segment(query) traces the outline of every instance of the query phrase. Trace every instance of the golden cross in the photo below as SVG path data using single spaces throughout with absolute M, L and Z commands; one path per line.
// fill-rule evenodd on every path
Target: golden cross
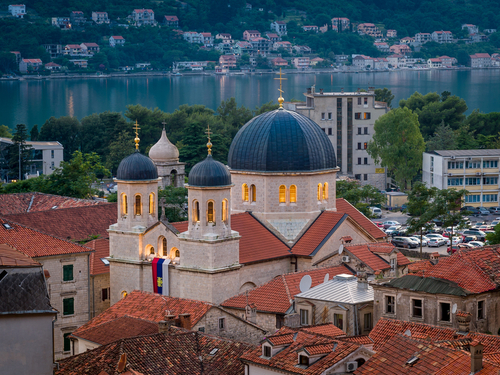
M 212 133 L 210 130 L 209 125 L 208 123 L 207 128 L 207 132 L 204 133 L 207 134 L 208 141 L 207 145 L 208 151 L 208 155 L 211 155 L 212 150 L 210 149 L 212 148 L 211 137 L 210 137 Z
M 136 136 L 134 140 L 136 149 L 137 150 L 139 149 L 139 145 L 140 139 L 138 136 L 138 130 L 140 130 L 137 120 L 136 121 L 134 126 L 135 130 L 135 134 Z
M 277 90 L 280 92 L 280 96 L 278 99 L 279 104 L 280 108 L 283 108 L 283 105 L 284 99 L 282 95 L 284 92 L 282 89 L 282 82 L 283 80 L 287 80 L 287 78 L 283 78 L 282 75 L 283 74 L 280 67 L 280 72 L 275 74 L 279 74 L 280 77 L 278 78 L 274 78 L 275 80 L 279 80 L 280 82 L 280 88 Z

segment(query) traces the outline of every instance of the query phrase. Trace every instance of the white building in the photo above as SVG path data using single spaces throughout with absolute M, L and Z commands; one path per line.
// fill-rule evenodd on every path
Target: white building
M 108 13 L 106 12 L 92 12 L 92 20 L 97 24 L 109 24 L 110 22 L 109 18 L 108 17 Z
M 451 32 L 449 31 L 434 31 L 431 35 L 431 39 L 436 42 L 441 44 L 444 43 L 452 43 L 453 41 L 453 36 Z
M 461 27 L 462 30 L 467 29 L 469 35 L 476 34 L 479 32 L 478 26 L 470 24 L 463 24 Z
M 139 27 L 145 25 L 155 26 L 157 23 L 154 17 L 154 13 L 152 9 L 134 9 L 131 15 L 132 20 L 134 24 L 134 25 Z
M 125 39 L 121 36 L 111 36 L 109 39 L 109 41 L 110 47 L 121 46 L 123 46 L 125 43 Z
M 184 32 L 183 35 L 183 39 L 192 44 L 202 44 L 204 39 L 202 34 L 197 32 Z
M 275 21 L 271 23 L 270 28 L 270 29 L 274 31 L 280 36 L 288 35 L 287 34 L 287 30 L 286 23 L 283 21 Z
M 26 6 L 23 4 L 13 4 L 15 5 L 10 5 L 8 6 L 8 10 L 11 14 L 13 16 L 19 18 L 23 18 L 26 13 Z
M 500 191 L 498 182 L 499 174 L 500 149 L 484 149 L 480 150 L 443 150 L 423 153 L 422 179 L 425 184 L 430 187 L 436 187 L 440 189 L 452 188 L 457 189 L 466 189 L 470 193 L 464 198 L 465 205 L 488 207 L 494 206 L 498 206 L 498 196 Z

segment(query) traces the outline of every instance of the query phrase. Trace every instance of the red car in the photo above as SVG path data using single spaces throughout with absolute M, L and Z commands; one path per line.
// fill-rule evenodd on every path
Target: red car
M 471 248 L 473 247 L 469 245 L 464 243 L 460 243 L 462 244 L 454 245 L 452 247 L 448 247 L 447 250 L 448 254 L 454 254 L 458 249 L 462 249 Z
M 384 224 L 382 222 L 374 221 L 373 223 L 378 227 L 384 229 Z

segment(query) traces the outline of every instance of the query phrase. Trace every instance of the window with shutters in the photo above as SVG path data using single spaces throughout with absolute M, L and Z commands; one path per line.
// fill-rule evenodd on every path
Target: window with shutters
M 63 299 L 63 315 L 73 315 L 74 313 L 74 298 L 65 298 L 67 299 Z
M 65 333 L 63 334 L 64 342 L 63 351 L 66 352 L 70 352 L 71 350 L 71 341 L 69 337 L 72 334 L 70 333 Z
M 63 268 L 63 281 L 73 281 L 74 276 L 73 275 L 73 265 L 64 265 Z

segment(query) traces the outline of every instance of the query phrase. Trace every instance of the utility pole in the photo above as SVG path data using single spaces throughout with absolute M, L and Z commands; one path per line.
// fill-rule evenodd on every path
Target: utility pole
M 19 145 L 19 181 L 21 181 L 21 143 L 19 143 L 18 147 Z

